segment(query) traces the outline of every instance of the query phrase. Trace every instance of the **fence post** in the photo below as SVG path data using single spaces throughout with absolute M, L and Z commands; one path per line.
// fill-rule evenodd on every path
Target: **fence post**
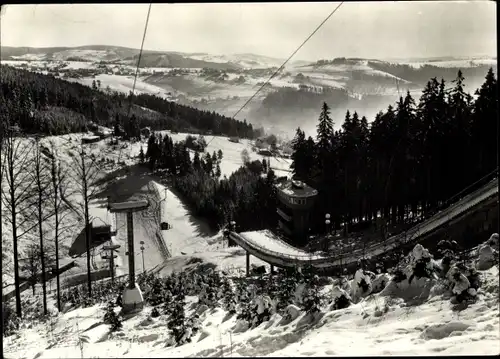
M 250 275 L 250 254 L 247 250 L 246 252 L 246 276 L 249 277 Z

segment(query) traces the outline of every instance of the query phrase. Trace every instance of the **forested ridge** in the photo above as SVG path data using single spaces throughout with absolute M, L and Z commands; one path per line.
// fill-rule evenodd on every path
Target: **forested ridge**
M 476 181 L 496 170 L 497 159 L 498 86 L 496 77 L 490 68 L 483 84 L 475 93 L 475 98 L 464 90 L 465 79 L 459 70 L 455 80 L 448 84 L 433 77 L 427 83 L 417 104 L 409 92 L 395 104 L 378 113 L 372 123 L 355 113 L 347 112 L 340 130 L 334 131 L 329 106 L 324 102 L 317 129 L 317 139 L 307 138 L 299 127 L 293 142 L 293 174 L 319 190 L 315 228 L 324 227 L 324 213 L 330 213 L 336 225 L 344 221 L 349 223 L 375 219 L 378 212 L 392 222 L 402 222 L 410 217 L 431 212 L 442 203 Z
M 4 126 L 8 122 L 12 125 L 18 125 L 22 131 L 28 134 L 39 133 L 50 135 L 59 135 L 74 132 L 86 131 L 91 122 L 108 127 L 120 124 L 130 137 L 135 137 L 140 129 L 147 126 L 154 130 L 164 129 L 210 131 L 216 135 L 233 135 L 252 138 L 255 133 L 251 124 L 226 117 L 213 112 L 205 111 L 167 101 L 159 97 L 145 94 L 131 96 L 116 92 L 108 94 L 95 87 L 90 87 L 56 78 L 51 75 L 45 75 L 2 65 L 0 81 L 0 125 Z M 149 111 L 138 106 L 146 107 L 154 111 Z

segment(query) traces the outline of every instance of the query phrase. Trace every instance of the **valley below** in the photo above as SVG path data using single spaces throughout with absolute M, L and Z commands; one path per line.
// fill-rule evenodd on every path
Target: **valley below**
M 283 60 L 252 54 L 218 55 L 178 53 L 146 51 L 146 57 L 141 61 L 135 92 L 150 94 L 203 110 L 213 111 L 228 116 L 237 114 L 237 118 L 272 131 L 291 135 L 299 125 L 308 133 L 313 133 L 320 106 L 325 101 L 331 105 L 334 122 L 339 127 L 346 111 L 355 112 L 371 121 L 378 112 L 385 109 L 409 91 L 417 101 L 420 96 L 421 90 L 429 79 L 435 76 L 449 82 L 456 77 L 457 71 L 461 69 L 466 80 L 466 91 L 473 91 L 480 86 L 489 67 L 493 67 L 496 73 L 497 60 L 493 57 L 409 59 L 405 60 L 381 60 L 350 58 L 340 58 L 315 62 L 292 61 L 275 74 Z M 57 48 L 39 49 L 2 47 L 2 64 L 49 74 L 70 81 L 74 81 L 91 86 L 94 80 L 102 91 L 116 91 L 127 94 L 132 90 L 138 49 L 111 47 L 85 46 L 87 47 L 65 49 Z M 241 107 L 268 81 L 267 85 L 243 108 Z

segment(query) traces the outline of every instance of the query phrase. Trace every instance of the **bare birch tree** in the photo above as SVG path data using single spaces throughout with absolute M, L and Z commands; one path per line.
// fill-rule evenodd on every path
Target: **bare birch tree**
M 44 315 L 48 314 L 47 303 L 47 291 L 46 284 L 47 280 L 46 276 L 47 272 L 46 267 L 46 256 L 44 248 L 44 237 L 45 233 L 43 226 L 48 213 L 44 208 L 45 203 L 48 198 L 48 190 L 50 185 L 49 176 L 50 172 L 46 161 L 43 161 L 40 144 L 40 138 L 36 136 L 35 141 L 33 161 L 33 169 L 31 172 L 31 176 L 35 187 L 33 199 L 30 204 L 32 205 L 33 211 L 30 217 L 35 220 L 38 230 L 41 273 L 41 278 L 43 297 L 43 307 Z
M 95 199 L 99 189 L 97 182 L 101 170 L 96 156 L 89 155 L 88 156 L 82 143 L 81 142 L 77 156 L 73 157 L 74 171 L 71 177 L 73 178 L 78 188 L 77 191 L 81 195 L 80 204 L 83 208 L 83 216 L 85 224 L 86 251 L 87 253 L 87 271 L 88 291 L 89 299 L 92 295 L 91 258 L 91 217 L 89 211 L 90 200 Z
M 3 158 L 4 150 L 4 141 L 6 133 L 6 127 L 9 122 L 7 115 L 6 118 L 0 117 L 0 188 L 3 192 L 4 172 L 4 162 Z M 0 220 L 0 239 L 1 237 L 0 246 L 0 252 L 2 255 L 2 266 L 7 258 L 7 254 L 8 253 L 4 252 L 3 243 L 4 238 L 3 235 L 3 220 Z M 0 197 L 0 215 L 4 216 L 2 211 L 3 207 L 2 204 L 3 202 Z M 2 284 L 2 298 L 3 296 L 3 292 L 4 284 Z M 4 115 L 5 117 L 5 112 Z
M 22 317 L 21 297 L 19 269 L 19 254 L 18 241 L 27 231 L 20 234 L 19 232 L 30 219 L 25 216 L 20 215 L 26 211 L 26 206 L 32 194 L 31 191 L 34 180 L 29 170 L 32 158 L 31 153 L 33 146 L 33 142 L 28 139 L 20 139 L 18 127 L 11 127 L 6 129 L 5 137 L 3 139 L 3 150 L 2 157 L 5 186 L 2 186 L 2 200 L 6 214 L 1 216 L 10 224 L 12 231 L 14 275 L 16 306 L 16 313 L 18 317 Z
M 59 261 L 60 257 L 59 248 L 59 242 L 65 238 L 65 235 L 70 228 L 73 228 L 73 223 L 66 221 L 72 212 L 67 204 L 68 202 L 67 197 L 70 195 L 69 190 L 67 173 L 67 169 L 64 168 L 58 158 L 57 147 L 53 141 L 51 144 L 51 155 L 49 159 L 50 167 L 51 196 L 52 208 L 54 215 L 53 219 L 54 227 L 55 265 L 56 282 L 57 302 L 57 307 L 60 312 L 61 310 L 60 275 L 59 270 Z

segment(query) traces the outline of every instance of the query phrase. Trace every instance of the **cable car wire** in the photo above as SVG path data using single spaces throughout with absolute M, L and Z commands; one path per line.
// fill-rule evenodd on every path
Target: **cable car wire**
M 336 8 L 332 10 L 329 14 L 315 29 L 300 45 L 284 62 L 269 78 L 243 105 L 239 108 L 231 118 L 234 119 L 255 97 L 279 72 L 283 70 L 285 66 L 298 51 L 303 47 L 330 18 L 334 15 L 344 2 L 343 0 Z M 274 153 L 273 156 L 269 156 L 275 158 L 278 162 L 282 162 Z M 206 147 L 214 140 L 216 136 L 213 136 L 207 144 Z
M 140 63 L 142 56 L 144 44 L 148 26 L 150 15 L 152 4 L 153 3 L 150 3 L 148 9 L 142 40 L 137 63 L 132 90 L 129 96 L 130 100 L 127 115 L 127 117 L 130 121 L 130 114 L 134 95 Z M 122 147 L 120 147 L 120 150 L 118 158 L 118 162 L 120 162 Z

